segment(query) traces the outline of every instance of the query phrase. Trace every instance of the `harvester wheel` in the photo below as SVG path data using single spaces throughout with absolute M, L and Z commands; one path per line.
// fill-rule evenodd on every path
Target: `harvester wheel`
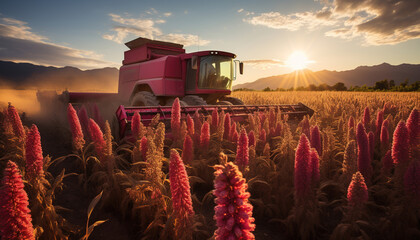
M 223 98 L 219 100 L 223 101 L 227 101 L 233 104 L 234 105 L 245 105 L 243 101 L 237 98 L 233 97 L 223 97 Z
M 176 100 L 174 99 L 170 99 L 166 101 L 165 106 L 172 106 L 174 101 Z M 188 104 L 181 100 L 179 102 L 181 107 L 185 107 L 189 105 Z
M 181 99 L 186 103 L 186 104 L 190 106 L 207 105 L 206 101 L 202 98 L 200 96 L 192 95 L 188 95 Z
M 233 105 L 231 102 L 225 101 L 219 101 L 214 105 Z
M 158 106 L 159 104 L 159 102 L 154 94 L 150 92 L 144 91 L 139 91 L 141 92 L 137 92 L 132 98 L 130 104 L 131 102 L 131 106 Z

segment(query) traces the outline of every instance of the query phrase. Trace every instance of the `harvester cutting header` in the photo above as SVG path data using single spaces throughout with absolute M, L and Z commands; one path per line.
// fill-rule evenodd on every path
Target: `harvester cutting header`
M 111 106 L 118 102 L 119 107 L 116 114 L 119 124 L 121 137 L 129 125 L 132 114 L 136 111 L 140 112 L 145 123 L 159 112 L 161 120 L 170 119 L 170 108 L 175 98 L 179 98 L 184 115 L 197 110 L 204 115 L 216 109 L 220 111 L 230 112 L 231 116 L 239 118 L 243 115 L 253 113 L 257 111 L 266 111 L 272 108 L 283 113 L 288 114 L 290 118 L 296 117 L 301 118 L 307 114 L 312 115 L 314 111 L 302 104 L 292 105 L 246 106 L 240 99 L 229 96 L 232 91 L 232 82 L 236 77 L 239 67 L 239 73 L 243 74 L 243 63 L 235 59 L 236 55 L 232 53 L 214 50 L 186 53 L 181 44 L 152 40 L 144 38 L 138 38 L 124 44 L 130 49 L 125 51 L 119 75 L 118 93 L 85 93 L 65 92 L 59 96 L 64 102 L 76 103 L 92 102 L 104 100 L 112 102 Z M 38 92 L 38 98 L 41 103 L 45 99 L 46 93 Z

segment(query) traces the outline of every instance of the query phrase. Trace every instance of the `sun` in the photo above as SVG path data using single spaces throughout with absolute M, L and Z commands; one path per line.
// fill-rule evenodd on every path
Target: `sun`
M 290 67 L 293 70 L 301 70 L 306 68 L 308 64 L 312 62 L 312 61 L 309 60 L 306 55 L 303 51 L 296 51 L 292 53 L 286 61 L 286 66 Z

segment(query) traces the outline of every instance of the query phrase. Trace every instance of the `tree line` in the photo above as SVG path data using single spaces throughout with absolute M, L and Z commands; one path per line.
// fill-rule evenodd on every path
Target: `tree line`
M 369 92 L 378 91 L 401 92 L 405 92 L 420 91 L 420 81 L 416 81 L 410 85 L 407 79 L 398 85 L 396 85 L 394 80 L 388 80 L 386 79 L 381 81 L 375 82 L 375 85 L 370 87 L 366 85 L 358 86 L 352 86 L 348 88 L 343 82 L 339 82 L 331 86 L 325 83 L 317 85 L 311 84 L 305 87 L 301 86 L 296 88 L 290 87 L 292 88 L 286 89 L 282 88 L 272 89 L 268 87 L 264 88 L 263 91 L 350 91 Z M 233 91 L 254 91 L 256 90 L 245 88 L 240 88 Z

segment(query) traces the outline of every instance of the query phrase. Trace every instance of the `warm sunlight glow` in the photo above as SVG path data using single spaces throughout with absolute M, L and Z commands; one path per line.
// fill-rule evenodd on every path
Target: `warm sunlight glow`
M 286 61 L 286 65 L 292 69 L 295 70 L 301 70 L 307 67 L 308 64 L 312 62 L 313 61 L 308 60 L 308 59 L 304 52 L 300 51 L 296 51 L 292 53 Z

